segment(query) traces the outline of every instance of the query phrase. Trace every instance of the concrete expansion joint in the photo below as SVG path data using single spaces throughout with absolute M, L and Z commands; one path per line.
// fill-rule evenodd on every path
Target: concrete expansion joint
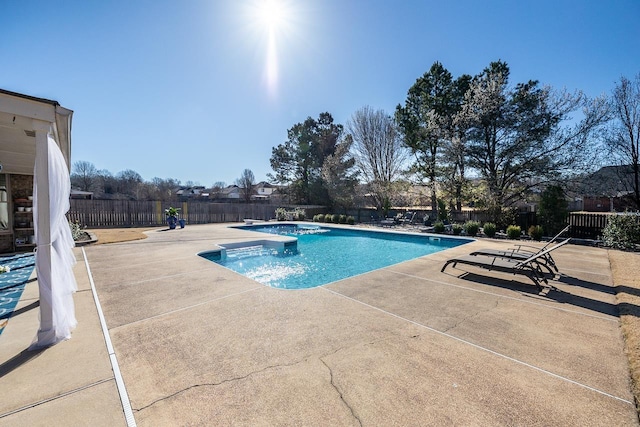
M 271 365 L 255 371 L 250 372 L 246 375 L 230 378 L 214 383 L 206 383 L 194 384 L 179 390 L 166 396 L 159 398 L 140 408 L 131 408 L 135 412 L 140 412 L 151 407 L 160 402 L 171 399 L 181 394 L 191 390 L 203 387 L 216 387 L 224 384 L 243 380 L 260 373 L 275 369 L 291 367 L 299 364 L 306 360 L 306 358 L 301 360 L 290 363 Z
M 85 390 L 102 384 L 107 382 L 114 381 L 114 377 L 108 377 L 80 387 L 70 390 L 61 393 L 55 396 L 41 400 L 5 413 L 0 414 L 0 419 L 23 411 L 29 409 L 33 408 L 46 403 L 54 401 Z
M 358 423 L 358 425 L 362 426 L 362 422 L 351 406 L 346 400 L 343 394 L 334 381 L 334 377 L 333 372 L 330 366 L 321 358 L 318 359 L 324 364 L 324 366 L 328 369 L 330 377 L 330 382 L 331 386 L 335 389 L 338 394 L 340 399 L 343 403 L 349 410 L 354 418 Z

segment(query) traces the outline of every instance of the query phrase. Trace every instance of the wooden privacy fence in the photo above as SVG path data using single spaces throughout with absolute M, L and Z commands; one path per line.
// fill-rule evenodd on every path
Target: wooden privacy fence
M 246 218 L 261 220 L 275 219 L 275 210 L 280 207 L 290 210 L 301 208 L 305 210 L 307 219 L 311 220 L 315 214 L 328 212 L 326 208 L 319 206 L 292 206 L 257 203 L 253 204 L 237 203 L 220 203 L 193 201 L 181 202 L 106 200 L 85 200 L 71 199 L 70 203 L 69 220 L 78 222 L 83 226 L 91 228 L 111 227 L 160 226 L 166 225 L 165 209 L 171 206 L 180 207 L 180 217 L 186 220 L 187 224 L 198 224 L 232 222 L 241 222 Z M 570 236 L 575 238 L 592 239 L 599 239 L 611 213 L 574 213 L 569 214 Z M 452 220 L 459 222 L 474 220 L 481 222 L 488 220 L 486 212 L 476 211 L 452 213 Z M 347 214 L 354 216 L 357 222 L 370 222 L 376 210 L 360 209 L 349 210 Z M 535 223 L 535 214 L 528 213 L 519 215 L 518 222 L 525 231 L 529 225 Z M 429 211 L 422 211 L 420 217 L 424 216 Z
M 606 225 L 611 215 L 615 215 L 615 213 L 580 213 L 574 212 L 569 214 L 569 224 L 571 227 L 569 231 L 570 237 L 588 239 L 598 240 L 602 237 L 602 232 Z
M 117 200 L 83 200 L 71 199 L 68 219 L 90 228 L 111 227 L 159 226 L 166 225 L 165 209 L 171 206 L 180 208 L 180 218 L 185 219 L 187 224 L 199 224 L 229 222 L 240 222 L 247 218 L 262 220 L 267 220 L 275 218 L 275 210 L 279 207 L 289 208 L 283 205 L 263 204 L 225 203 L 198 202 L 194 201 L 184 202 L 139 201 Z M 306 211 L 307 217 L 311 217 L 317 213 L 322 212 L 324 208 L 316 206 L 298 206 Z

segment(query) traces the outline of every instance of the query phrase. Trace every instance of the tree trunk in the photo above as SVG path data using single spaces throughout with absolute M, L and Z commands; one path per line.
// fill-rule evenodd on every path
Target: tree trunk
M 432 183 L 431 192 L 431 202 L 432 212 L 434 216 L 434 219 L 437 220 L 438 216 L 438 209 L 437 196 L 435 187 L 435 183 Z

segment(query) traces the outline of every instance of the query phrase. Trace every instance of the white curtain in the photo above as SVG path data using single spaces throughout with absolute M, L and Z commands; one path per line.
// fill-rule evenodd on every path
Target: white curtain
M 53 138 L 49 134 L 48 139 L 48 172 L 49 188 L 39 190 L 49 192 L 50 204 L 50 228 L 51 242 L 44 241 L 39 231 L 38 198 L 37 178 L 39 172 L 36 167 L 34 174 L 34 222 L 38 249 L 36 253 L 36 268 L 40 294 L 40 306 L 51 307 L 52 313 L 52 325 L 43 325 L 43 316 L 41 310 L 41 324 L 36 339 L 30 348 L 39 348 L 49 346 L 70 338 L 71 332 L 77 325 L 73 298 L 73 294 L 78 288 L 71 268 L 76 262 L 72 249 L 75 245 L 65 214 L 69 211 L 70 183 L 69 171 L 60 149 Z M 50 245 L 50 252 L 44 248 Z

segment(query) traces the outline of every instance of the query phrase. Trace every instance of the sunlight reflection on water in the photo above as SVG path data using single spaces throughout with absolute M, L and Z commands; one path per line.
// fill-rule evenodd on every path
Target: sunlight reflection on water
M 354 229 L 328 228 L 311 225 L 279 224 L 278 225 L 246 227 L 250 230 L 273 234 L 292 236 L 298 238 L 297 247 L 280 250 L 259 246 L 229 250 L 225 259 L 212 260 L 230 269 L 267 286 L 290 289 L 302 289 L 318 286 L 402 262 L 463 244 L 472 241 L 471 239 L 451 239 L 414 234 L 386 233 Z

